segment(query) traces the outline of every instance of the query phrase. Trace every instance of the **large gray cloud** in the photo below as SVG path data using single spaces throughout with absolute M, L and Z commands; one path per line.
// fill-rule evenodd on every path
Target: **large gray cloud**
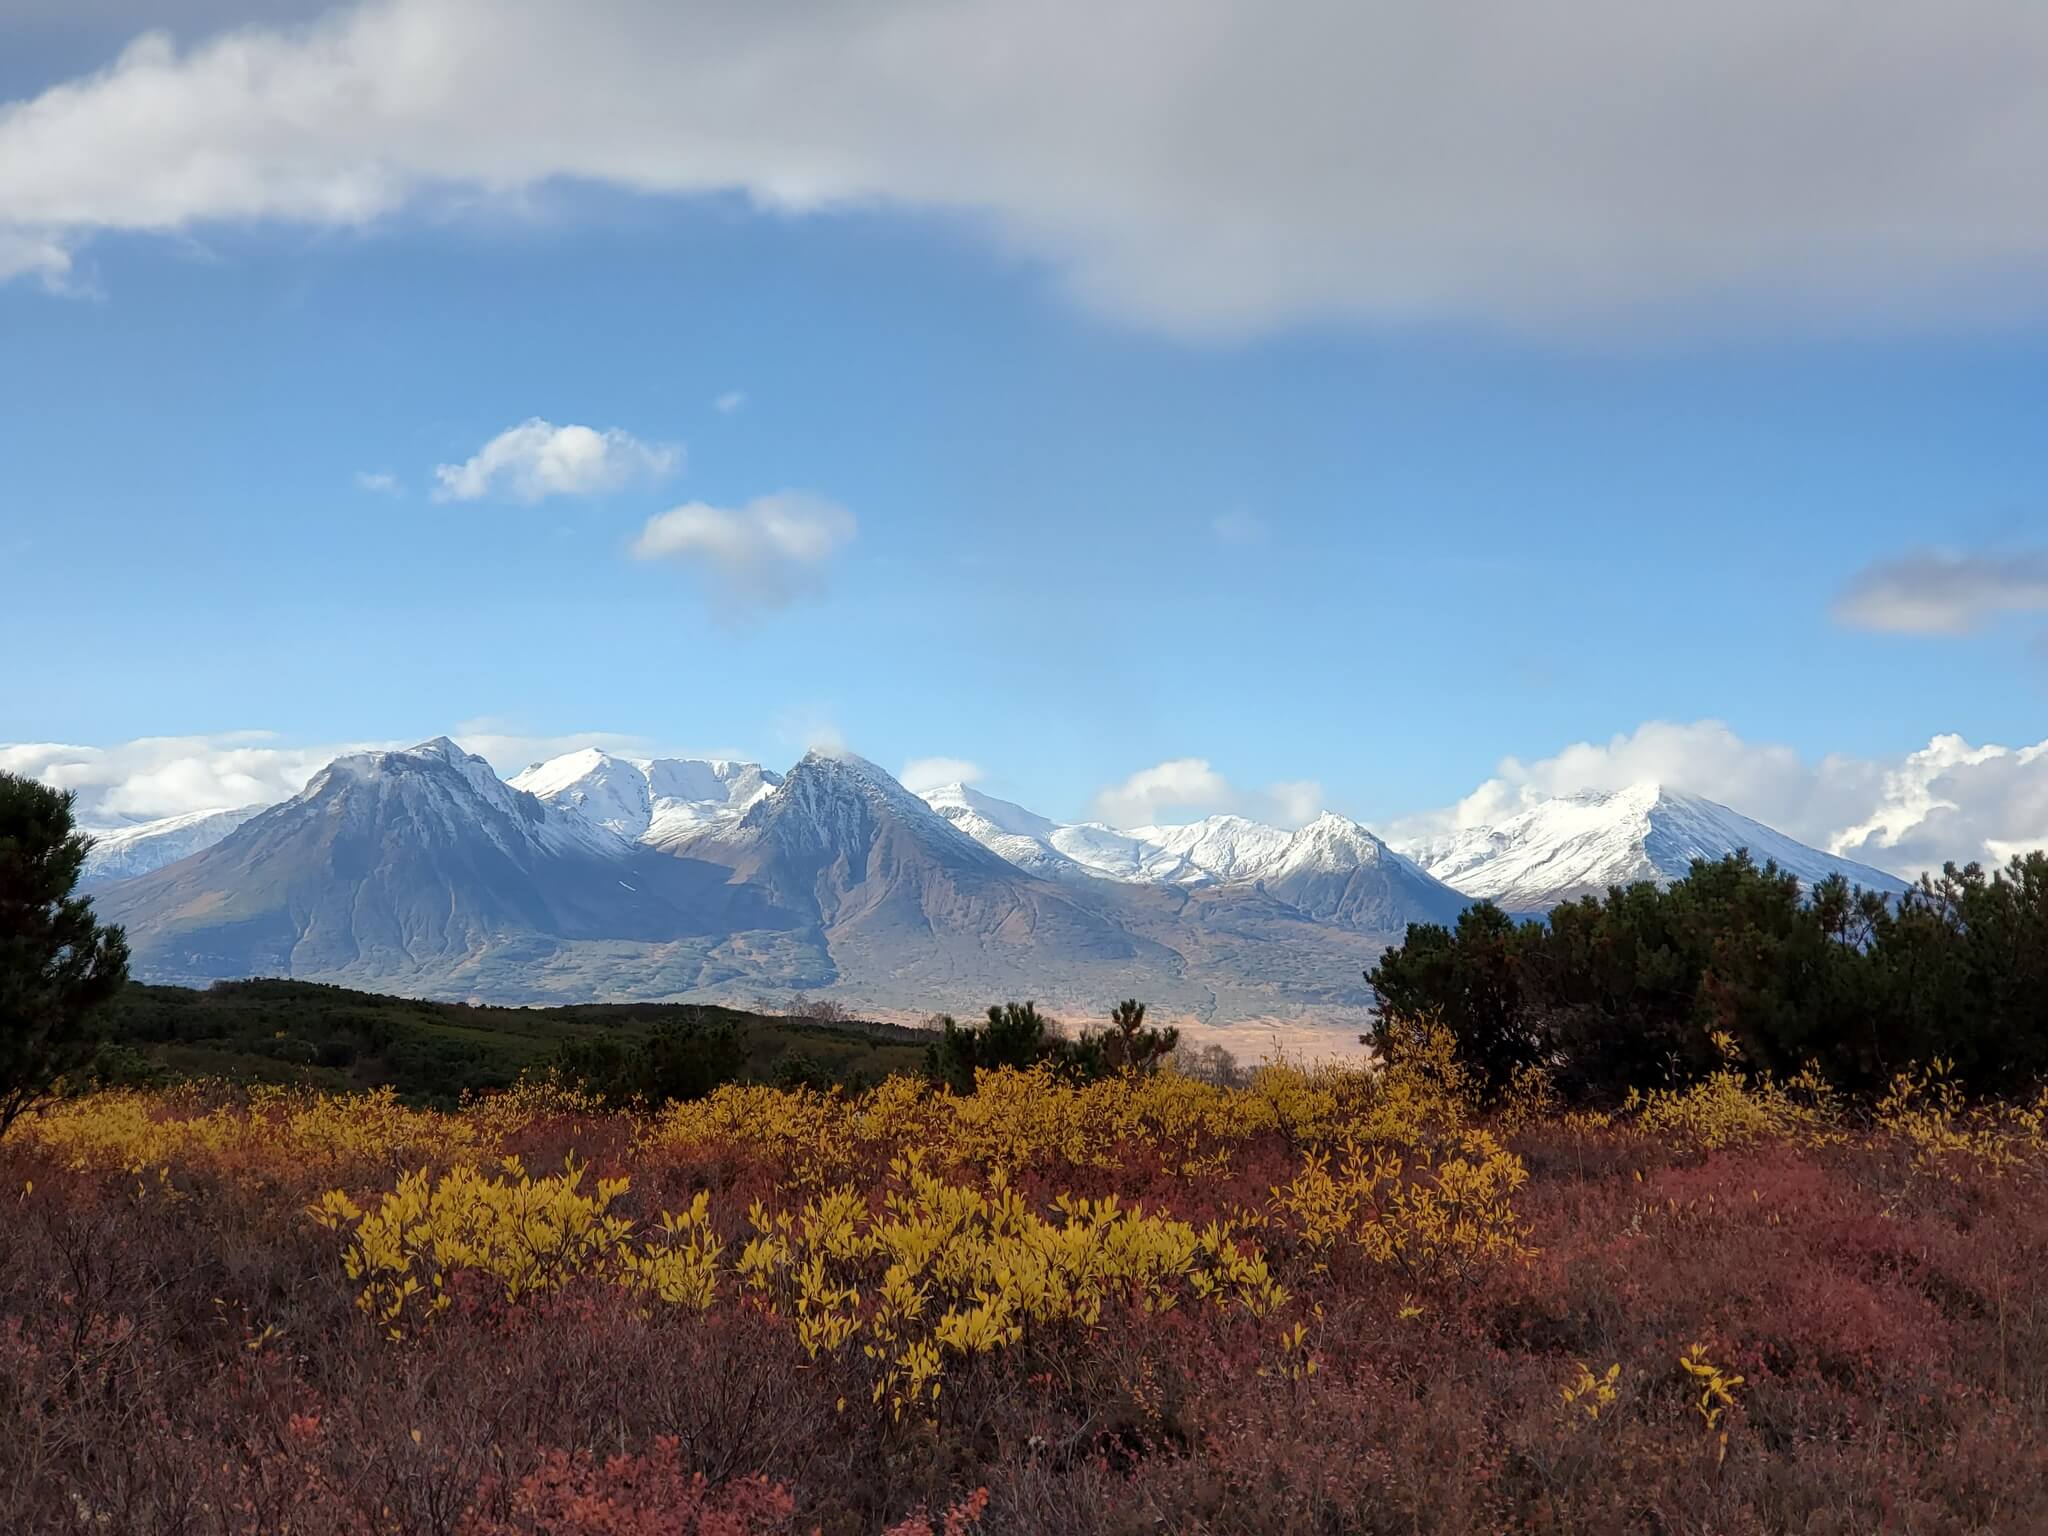
M 2048 612 L 2048 551 L 2035 550 L 1996 555 L 1923 551 L 1873 565 L 1860 572 L 1834 606 L 1836 619 L 1857 628 L 1905 633 L 1952 634 L 1967 632 L 1996 617 L 2013 612 Z
M 1535 330 L 1770 323 L 1911 326 L 2039 313 L 2048 284 L 2048 9 L 2034 0 L 1732 0 L 1691 7 L 1608 0 L 1420 5 L 1383 0 L 1040 0 L 1035 4 L 817 0 L 364 0 L 309 27 L 249 28 L 182 48 L 150 35 L 97 75 L 55 86 L 0 113 L 0 264 L 59 282 L 94 230 L 179 230 L 215 220 L 276 219 L 329 225 L 374 222 L 441 188 L 513 194 L 552 177 L 585 177 L 656 193 L 742 192 L 765 206 L 809 210 L 883 203 L 969 215 L 999 242 L 1049 264 L 1074 294 L 1123 318 L 1189 332 L 1231 332 L 1327 316 L 1500 325 Z

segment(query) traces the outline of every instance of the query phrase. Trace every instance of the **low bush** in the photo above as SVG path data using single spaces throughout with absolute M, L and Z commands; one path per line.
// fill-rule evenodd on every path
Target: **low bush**
M 1931 1065 L 1863 1104 L 1727 1060 L 1700 1081 L 1601 1111 L 1560 1107 L 1527 1072 L 1493 1097 L 1435 1027 L 1408 1025 L 1379 1071 L 1266 1066 L 1237 1088 L 1154 1070 L 1077 1083 L 1054 1063 L 980 1071 L 972 1095 L 904 1076 L 855 1093 L 733 1084 L 653 1113 L 618 1113 L 554 1081 L 440 1112 L 377 1094 L 127 1088 L 73 1098 L 24 1120 L 0 1147 L 0 1500 L 13 1530 L 477 1536 L 549 1532 L 1134 1532 L 2025 1532 L 2048 1528 L 2048 1139 L 2035 1102 L 1974 1100 Z

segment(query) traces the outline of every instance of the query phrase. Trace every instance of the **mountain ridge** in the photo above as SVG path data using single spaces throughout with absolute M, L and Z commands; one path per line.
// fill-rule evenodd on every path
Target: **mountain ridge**
M 139 975 L 177 982 L 266 973 L 477 1001 L 723 1000 L 804 989 L 881 1010 L 972 1011 L 1006 995 L 1095 1012 L 1117 996 L 1145 995 L 1163 1015 L 1216 1022 L 1314 1017 L 1349 1030 L 1371 1007 L 1361 973 L 1414 922 L 1451 923 L 1487 883 L 1536 912 L 1555 885 L 1679 874 L 1690 855 L 1732 851 L 1731 839 L 1812 879 L 1842 864 L 1723 807 L 1655 788 L 1539 805 L 1516 820 L 1404 849 L 1334 812 L 1289 831 L 1230 816 L 1125 832 L 1096 823 L 1062 824 L 964 785 L 913 793 L 875 764 L 846 753 L 810 752 L 785 775 L 731 760 L 629 759 L 589 749 L 532 765 L 509 781 L 444 737 L 404 751 L 339 757 L 290 800 L 252 815 L 188 857 L 97 891 L 103 913 L 129 927 Z M 1451 868 L 1469 887 L 1458 891 L 1432 871 Z

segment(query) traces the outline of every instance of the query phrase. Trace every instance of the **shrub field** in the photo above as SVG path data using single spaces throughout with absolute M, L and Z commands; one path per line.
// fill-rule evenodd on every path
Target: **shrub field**
M 1532 1071 L 1482 1105 L 1442 1031 L 1407 1030 L 1381 1072 L 1268 1067 L 1230 1088 L 1161 1070 L 1075 1085 L 1047 1069 L 982 1071 L 971 1095 L 901 1076 L 861 1093 L 737 1085 L 648 1114 L 614 1112 L 543 1080 L 450 1111 L 408 1108 L 386 1091 L 337 1096 L 258 1087 L 107 1091 L 24 1117 L 0 1145 L 0 1506 L 9 1532 L 402 1533 L 1105 1532 L 2036 1532 L 2048 1529 L 2048 1137 L 2038 1103 L 1967 1106 L 1933 1068 L 1860 1105 L 1728 1064 L 1691 1086 L 1600 1113 L 1561 1110 Z

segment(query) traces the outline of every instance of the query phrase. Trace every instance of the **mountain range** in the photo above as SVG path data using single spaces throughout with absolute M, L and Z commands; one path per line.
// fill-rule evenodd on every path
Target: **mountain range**
M 507 781 L 444 737 L 408 750 L 338 758 L 289 801 L 264 809 L 204 813 L 103 833 L 89 874 L 101 912 L 126 926 L 140 976 L 189 983 L 261 973 L 492 1002 L 722 998 L 815 991 L 880 1014 L 972 1010 L 1003 997 L 1032 997 L 1056 1009 L 1098 1011 L 1119 996 L 1141 995 L 1161 1014 L 1219 1023 L 1310 1018 L 1349 1028 L 1372 1002 L 1361 972 L 1413 922 L 1450 922 L 1475 897 L 1529 914 L 1606 884 L 1681 875 L 1691 859 L 1746 847 L 1811 882 L 1837 870 L 1869 888 L 1903 889 L 1893 877 L 1832 858 L 1713 803 L 1650 785 L 1542 803 L 1495 827 L 1470 828 L 1396 849 L 1359 824 L 1331 813 L 1291 831 L 1232 816 L 1132 829 L 1059 823 L 960 783 L 915 795 L 877 766 L 847 754 L 810 753 L 784 776 L 747 762 L 623 758 L 589 748 L 534 765 Z

